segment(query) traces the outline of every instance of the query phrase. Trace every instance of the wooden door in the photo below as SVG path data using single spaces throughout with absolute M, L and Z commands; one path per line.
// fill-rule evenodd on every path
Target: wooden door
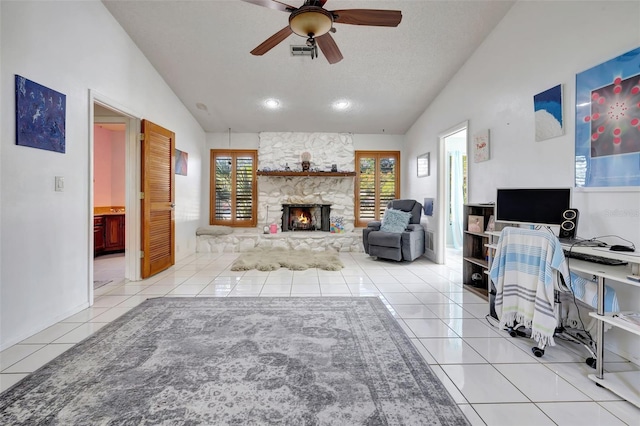
M 175 260 L 175 235 L 174 212 L 175 199 L 174 178 L 174 158 L 175 136 L 173 132 L 146 120 L 142 120 L 142 131 L 143 137 L 141 154 L 142 160 L 142 232 L 142 278 L 146 278 L 164 270 L 173 265 Z

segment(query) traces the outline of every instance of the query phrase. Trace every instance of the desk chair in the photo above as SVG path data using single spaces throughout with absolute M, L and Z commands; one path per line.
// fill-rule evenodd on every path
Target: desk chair
M 565 284 L 570 282 L 569 270 L 558 238 L 546 230 L 535 230 L 523 228 L 506 227 L 501 231 L 490 273 L 490 278 L 496 290 L 494 306 L 501 328 L 506 328 L 513 337 L 524 334 L 520 329 L 525 328 L 531 330 L 531 337 L 539 344 L 531 350 L 537 358 L 544 354 L 545 347 L 555 345 L 554 336 L 562 335 L 565 339 L 582 344 L 592 355 L 592 361 L 587 360 L 587 364 L 595 367 L 595 355 L 591 347 L 566 331 L 562 325 L 560 298 L 560 293 L 571 293 L 571 289 Z

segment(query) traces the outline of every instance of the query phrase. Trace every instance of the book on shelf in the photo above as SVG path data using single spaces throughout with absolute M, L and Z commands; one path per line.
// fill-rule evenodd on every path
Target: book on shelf
M 482 233 L 484 232 L 484 218 L 483 216 L 475 215 L 469 215 L 468 218 L 468 224 L 467 229 L 469 232 Z

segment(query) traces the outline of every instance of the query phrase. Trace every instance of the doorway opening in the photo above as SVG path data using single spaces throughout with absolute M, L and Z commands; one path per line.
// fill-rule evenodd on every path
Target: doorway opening
M 140 265 L 138 253 L 140 249 L 139 201 L 137 197 L 140 191 L 139 118 L 114 102 L 90 90 L 89 181 L 89 198 L 88 213 L 90 217 L 89 264 L 89 277 L 88 284 L 89 302 L 93 304 L 96 288 L 125 280 L 136 281 L 140 279 Z
M 451 257 L 455 256 L 461 263 L 463 235 L 463 208 L 468 199 L 468 178 L 467 157 L 468 135 L 468 122 L 464 122 L 442 133 L 439 138 L 440 160 L 443 167 L 439 167 L 439 198 L 444 201 L 440 203 L 439 220 L 440 237 L 438 241 L 438 251 L 437 255 L 438 263 L 447 263 L 447 254 Z
M 93 185 L 94 193 L 93 202 L 94 224 L 94 275 L 93 284 L 95 290 L 108 284 L 118 284 L 125 280 L 125 272 L 126 190 L 125 170 L 126 154 L 126 120 L 120 116 L 116 116 L 114 112 L 100 106 L 94 106 L 94 145 L 93 166 L 94 172 Z

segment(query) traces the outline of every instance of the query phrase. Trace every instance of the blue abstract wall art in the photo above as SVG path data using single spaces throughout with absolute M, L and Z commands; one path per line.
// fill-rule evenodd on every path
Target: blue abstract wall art
M 66 95 L 41 85 L 18 75 L 15 76 L 16 114 L 16 144 L 56 152 L 65 153 L 65 131 Z
M 425 215 L 429 216 L 433 216 L 434 200 L 434 198 L 424 198 L 423 207 L 423 211 Z
M 632 50 L 577 74 L 576 76 L 575 187 L 627 187 L 640 186 L 640 47 Z
M 536 141 L 541 141 L 560 136 L 564 134 L 563 117 L 562 92 L 562 84 L 542 92 L 534 96 L 535 125 L 536 137 Z

